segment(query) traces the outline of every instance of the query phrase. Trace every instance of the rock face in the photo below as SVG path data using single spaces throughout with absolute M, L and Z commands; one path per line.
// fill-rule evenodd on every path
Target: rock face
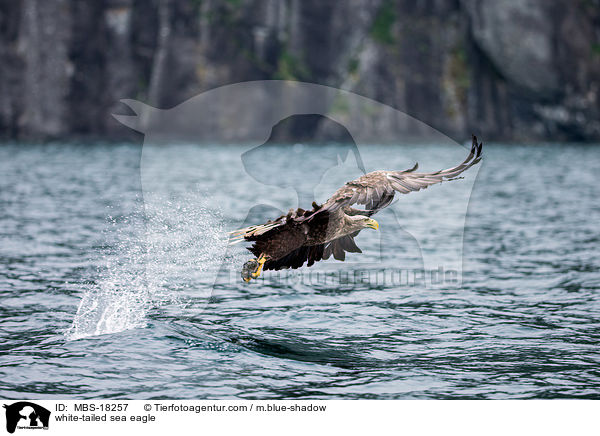
M 99 2 L 80 2 L 76 0 L 0 0 L 0 135 L 5 138 L 40 139 L 85 136 L 116 138 L 130 134 L 109 115 L 124 110 L 118 101 L 123 98 L 137 98 L 159 107 L 172 107 L 202 91 L 230 83 L 252 80 L 283 79 L 308 81 L 350 90 L 400 109 L 456 139 L 465 139 L 472 131 L 489 140 L 600 140 L 600 0 L 423 0 L 350 0 L 338 2 L 314 0 L 110 0 Z
M 474 129 L 481 122 L 492 136 L 504 138 L 559 139 L 581 140 L 598 138 L 600 133 L 598 87 L 600 83 L 600 46 L 598 42 L 600 35 L 600 3 L 596 1 L 569 2 L 526 0 L 465 0 L 461 3 L 470 21 L 471 58 L 477 59 L 477 66 L 472 70 L 474 87 L 470 92 L 470 98 L 475 104 L 468 109 L 479 112 L 469 115 Z

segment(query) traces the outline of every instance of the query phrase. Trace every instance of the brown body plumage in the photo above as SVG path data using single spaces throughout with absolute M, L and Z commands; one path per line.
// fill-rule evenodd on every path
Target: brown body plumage
M 338 260 L 345 260 L 345 252 L 361 253 L 353 238 L 364 228 L 378 228 L 378 223 L 369 217 L 389 205 L 392 201 L 396 191 L 405 194 L 427 188 L 431 185 L 456 178 L 464 171 L 480 161 L 482 145 L 477 143 L 477 138 L 473 135 L 473 143 L 467 159 L 461 164 L 451 168 L 433 173 L 416 173 L 417 165 L 406 171 L 376 171 L 366 174 L 355 180 L 347 183 L 322 205 L 313 204 L 313 210 L 298 209 L 262 225 L 252 226 L 233 232 L 234 238 L 232 242 L 249 241 L 255 242 L 249 249 L 257 258 L 246 263 L 242 271 L 242 278 L 247 281 L 258 276 L 262 270 L 277 270 L 285 268 L 298 268 L 306 263 L 310 267 L 316 262 L 331 256 Z M 355 204 L 364 205 L 364 209 L 355 209 L 350 206 Z

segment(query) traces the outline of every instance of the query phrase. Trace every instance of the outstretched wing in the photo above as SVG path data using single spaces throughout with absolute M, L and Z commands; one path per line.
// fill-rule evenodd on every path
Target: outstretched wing
M 454 167 L 431 173 L 423 173 L 415 172 L 419 164 L 408 170 L 402 171 L 375 171 L 362 176 L 355 180 L 347 183 L 334 194 L 322 207 L 317 213 L 324 210 L 332 212 L 345 207 L 348 214 L 360 214 L 371 215 L 384 208 L 392 202 L 395 192 L 405 194 L 427 188 L 432 185 L 457 178 L 463 172 L 481 160 L 482 143 L 477 143 L 477 138 L 473 136 L 472 146 L 468 155 L 464 162 Z M 354 204 L 365 205 L 365 210 L 349 208 Z

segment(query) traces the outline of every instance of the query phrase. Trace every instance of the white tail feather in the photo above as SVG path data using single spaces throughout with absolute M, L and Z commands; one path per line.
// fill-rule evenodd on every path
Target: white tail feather
M 260 225 L 255 225 L 240 229 L 229 232 L 227 234 L 231 235 L 232 239 L 229 243 L 229 245 L 238 244 L 236 243 L 243 242 L 248 237 L 257 235 L 261 235 L 274 228 L 284 224 L 280 222 L 271 223 Z

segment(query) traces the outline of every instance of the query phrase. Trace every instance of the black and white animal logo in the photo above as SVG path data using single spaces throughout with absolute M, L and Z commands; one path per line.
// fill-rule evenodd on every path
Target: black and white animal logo
M 17 428 L 22 429 L 48 429 L 50 416 L 51 412 L 43 407 L 31 402 L 22 401 L 7 405 L 2 406 L 6 409 L 6 428 L 9 433 L 14 433 Z

